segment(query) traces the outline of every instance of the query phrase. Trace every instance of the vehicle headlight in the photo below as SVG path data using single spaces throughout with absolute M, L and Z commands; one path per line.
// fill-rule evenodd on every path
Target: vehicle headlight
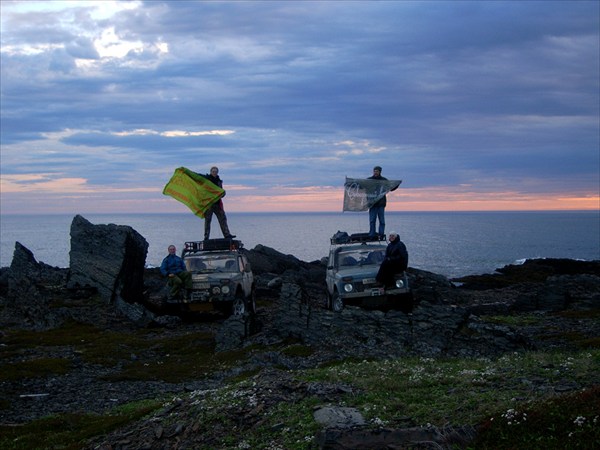
M 217 286 L 216 286 L 212 288 L 212 293 L 215 294 L 215 295 L 220 293 L 221 289 Z
M 404 286 L 404 281 L 401 279 L 397 279 L 396 282 L 396 287 L 399 288 L 403 288 Z
M 348 283 L 344 285 L 344 291 L 348 293 L 353 291 L 353 285 L 350 283 Z
M 223 286 L 221 289 L 223 294 L 227 294 L 231 291 L 230 290 L 229 286 Z

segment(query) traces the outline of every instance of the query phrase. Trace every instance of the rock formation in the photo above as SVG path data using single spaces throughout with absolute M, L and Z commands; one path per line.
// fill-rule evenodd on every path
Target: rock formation
M 38 329 L 50 328 L 56 326 L 60 318 L 56 311 L 51 313 L 49 309 L 49 305 L 54 293 L 65 285 L 66 275 L 64 271 L 58 271 L 42 262 L 37 262 L 32 252 L 21 244 L 16 242 L 11 265 L 4 278 L 7 284 L 6 291 L 6 303 L 7 309 L 10 313 L 7 322 L 21 324 Z
M 104 225 L 94 225 L 78 214 L 72 221 L 70 232 L 71 239 L 70 266 L 68 281 L 68 288 L 91 287 L 96 289 L 102 299 L 111 304 L 119 304 L 123 302 L 131 304 L 142 302 L 143 297 L 143 282 L 145 262 L 149 243 L 132 227 L 112 224 Z
M 453 283 L 443 276 L 416 269 L 408 269 L 414 300 L 400 297 L 399 302 L 411 302 L 389 311 L 372 311 L 348 306 L 339 314 L 325 309 L 325 266 L 323 261 L 305 262 L 258 244 L 254 249 L 246 251 L 253 268 L 259 299 L 270 299 L 271 305 L 258 316 L 232 317 L 222 323 L 216 334 L 216 350 L 222 351 L 240 348 L 258 338 L 271 343 L 291 337 L 310 345 L 335 347 L 343 342 L 339 356 L 391 357 L 412 354 L 428 356 L 443 355 L 477 356 L 496 355 L 533 346 L 516 329 L 480 320 L 479 315 L 507 314 L 535 311 L 545 312 L 560 311 L 566 308 L 593 309 L 600 304 L 600 263 L 563 260 L 532 260 L 521 266 L 507 266 L 494 274 L 465 277 Z M 30 251 L 18 243 L 8 275 L 8 283 L 5 316 L 13 314 L 13 320 L 3 321 L 36 327 L 51 327 L 65 317 L 76 313 L 50 307 L 50 302 L 63 290 L 63 296 L 83 297 L 97 291 L 96 297 L 136 324 L 143 326 L 177 326 L 179 318 L 157 315 L 151 300 L 163 295 L 165 283 L 157 269 L 144 269 L 148 245 L 145 239 L 129 226 L 95 225 L 77 215 L 71 225 L 71 265 L 65 280 L 65 271 L 38 263 Z

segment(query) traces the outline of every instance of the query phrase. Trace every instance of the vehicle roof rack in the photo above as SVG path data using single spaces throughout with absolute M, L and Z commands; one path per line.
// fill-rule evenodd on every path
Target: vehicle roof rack
M 386 241 L 386 235 L 377 235 L 373 236 L 368 233 L 359 233 L 349 234 L 345 232 L 339 231 L 333 235 L 331 239 L 331 244 L 343 244 L 354 243 L 371 242 L 375 242 Z
M 240 240 L 236 240 L 229 238 L 223 238 L 219 239 L 209 239 L 201 241 L 189 241 L 185 242 L 184 247 L 183 254 L 188 253 L 204 251 L 235 250 L 239 250 L 243 248 L 243 244 Z

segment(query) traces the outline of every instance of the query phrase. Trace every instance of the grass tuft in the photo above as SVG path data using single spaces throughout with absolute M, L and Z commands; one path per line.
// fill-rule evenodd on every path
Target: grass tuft
M 143 401 L 121 406 L 111 413 L 104 415 L 84 414 L 63 414 L 44 418 L 19 426 L 12 426 L 0 425 L 0 448 L 7 450 L 62 449 L 73 450 L 82 448 L 85 441 L 96 436 L 102 435 L 143 417 L 162 406 L 161 402 L 153 401 Z

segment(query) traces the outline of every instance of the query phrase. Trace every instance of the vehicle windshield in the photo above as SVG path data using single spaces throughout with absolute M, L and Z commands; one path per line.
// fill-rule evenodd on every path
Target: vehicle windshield
M 223 255 L 219 256 L 211 255 L 199 255 L 197 256 L 189 257 L 184 260 L 188 271 L 193 272 L 238 272 L 239 270 L 236 258 L 230 255 Z
M 383 261 L 385 250 L 382 248 L 369 249 L 362 248 L 350 249 L 340 251 L 338 255 L 338 267 L 350 267 L 360 265 L 360 266 L 367 265 L 379 265 Z

